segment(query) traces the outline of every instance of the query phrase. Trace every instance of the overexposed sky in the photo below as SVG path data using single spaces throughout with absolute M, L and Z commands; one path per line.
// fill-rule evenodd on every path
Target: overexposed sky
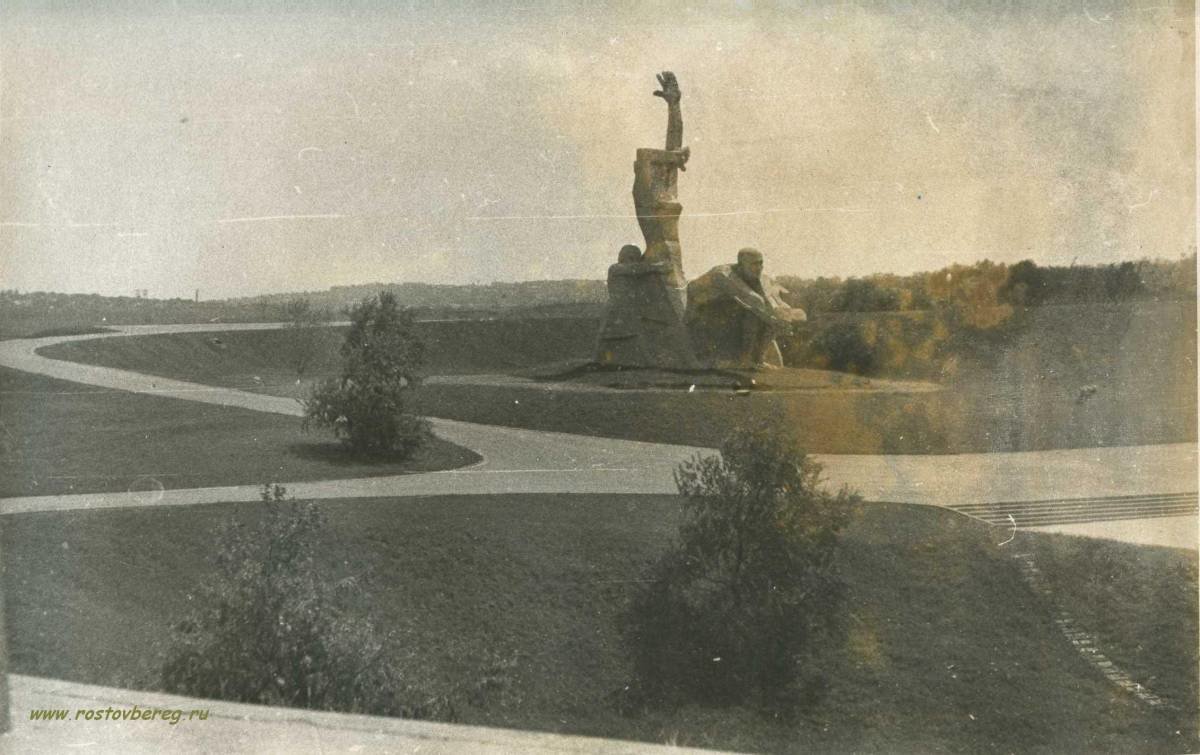
M 8 0 L 0 25 L 0 288 L 172 296 L 220 297 L 378 281 L 455 283 L 552 278 L 601 278 L 623 244 L 642 242 L 629 198 L 635 149 L 662 146 L 667 108 L 652 95 L 657 70 L 674 69 L 683 89 L 684 140 L 693 156 L 679 183 L 684 270 L 693 278 L 751 244 L 766 253 L 768 272 L 811 276 L 913 271 L 978 260 L 1098 263 L 1190 253 L 1195 245 L 1194 11 L 1191 4 L 1144 0 L 1114 2 L 672 3 L 356 3 L 110 2 L 82 11 Z

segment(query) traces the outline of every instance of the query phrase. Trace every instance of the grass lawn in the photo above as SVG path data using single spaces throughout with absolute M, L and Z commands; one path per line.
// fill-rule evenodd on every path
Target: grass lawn
M 1185 442 L 1196 440 L 1195 311 L 1178 305 L 1140 303 L 1128 305 L 1087 305 L 1037 308 L 1026 313 L 1028 324 L 993 368 L 966 370 L 937 393 L 889 394 L 821 390 L 740 395 L 730 390 L 598 393 L 560 393 L 537 386 L 426 383 L 421 392 L 422 407 L 429 415 L 476 422 L 659 442 L 716 446 L 730 427 L 770 417 L 785 417 L 812 453 L 942 453 L 1007 451 Z M 305 392 L 288 360 L 293 350 L 286 330 L 210 334 L 176 334 L 65 343 L 43 350 L 46 356 L 291 397 Z M 429 346 L 431 375 L 521 372 L 535 366 L 589 357 L 597 324 L 584 318 L 418 324 Z M 336 370 L 337 333 L 333 333 L 310 372 L 315 376 Z
M 414 683 L 432 693 L 455 693 L 463 722 L 725 748 L 769 751 L 1196 752 L 1195 687 L 1177 682 L 1197 668 L 1195 554 L 1034 535 L 998 548 L 1005 534 L 944 510 L 868 504 L 856 509 L 840 555 L 848 585 L 849 635 L 832 648 L 825 698 L 794 724 L 776 722 L 750 710 L 689 707 L 624 717 L 613 704 L 630 673 L 612 622 L 641 566 L 666 548 L 678 518 L 677 498 L 666 496 L 511 496 L 347 500 L 319 503 L 330 519 L 320 558 L 332 579 L 355 574 L 365 578 L 379 626 L 396 631 L 393 652 Z M 212 532 L 229 516 L 249 521 L 263 512 L 262 504 L 222 504 L 168 509 L 136 509 L 26 514 L 2 518 L 11 663 L 14 672 L 154 688 L 174 617 L 183 615 L 198 583 L 211 571 Z M 1055 629 L 1049 608 L 1025 585 L 1010 554 L 1015 545 L 1035 549 L 1044 571 L 1068 601 L 1094 604 L 1094 616 L 1072 607 L 1113 645 L 1112 656 L 1139 678 L 1157 677 L 1160 694 L 1172 695 L 1179 712 L 1152 712 L 1109 684 Z
M 296 339 L 309 337 L 286 329 L 270 331 L 238 331 L 155 335 L 63 343 L 41 350 L 48 357 L 137 371 L 181 379 L 250 389 L 255 383 L 253 376 L 280 387 L 294 384 L 297 376 L 293 360 Z M 591 358 L 596 335 L 597 321 L 582 318 L 417 322 L 416 331 L 427 345 L 426 369 L 429 374 L 466 374 L 515 370 L 558 361 Z M 346 329 L 332 327 L 316 329 L 317 347 L 309 371 L 317 375 L 335 372 L 339 363 L 338 351 Z
M 950 439 L 930 418 L 946 402 L 943 393 L 890 394 L 829 391 L 739 394 L 731 390 L 701 390 L 694 392 L 565 393 L 547 390 L 545 385 L 442 384 L 432 380 L 419 392 L 420 409 L 428 415 L 483 423 L 638 440 L 716 447 L 730 428 L 775 417 L 788 417 L 808 451 L 815 453 L 917 453 L 940 452 L 988 442 Z M 298 383 L 295 369 L 288 364 L 290 334 L 285 331 L 234 331 L 219 333 L 168 334 L 64 343 L 41 350 L 46 356 L 256 392 L 293 397 L 303 396 L 316 378 L 336 371 L 335 338 L 329 340 L 322 357 L 314 361 L 309 377 Z M 519 342 L 494 330 L 496 323 L 466 323 L 480 328 L 475 331 L 461 323 L 427 323 L 432 375 L 522 371 L 579 354 L 588 321 L 524 321 Z M 453 326 L 451 334 L 438 331 Z
M 102 389 L 0 368 L 0 497 L 144 489 L 159 483 L 167 489 L 386 475 L 460 467 L 478 461 L 478 454 L 439 439 L 407 462 L 371 464 L 351 460 L 327 434 L 303 434 L 298 418 Z
M 1131 671 L 1134 680 L 1174 701 L 1198 700 L 1197 662 L 1172 662 L 1178 648 L 1196 647 L 1198 640 L 1197 575 L 1195 554 L 1185 559 L 1177 550 L 1166 548 L 1146 548 L 1129 544 L 1049 534 L 1021 536 L 1015 544 L 1032 554 L 1055 595 L 1057 604 L 1097 636 L 1106 655 L 1121 668 Z M 1185 610 L 1163 608 L 1181 600 Z M 1188 587 L 1187 593 L 1180 594 L 1180 585 Z M 1120 605 L 1122 610 L 1112 611 L 1113 605 Z

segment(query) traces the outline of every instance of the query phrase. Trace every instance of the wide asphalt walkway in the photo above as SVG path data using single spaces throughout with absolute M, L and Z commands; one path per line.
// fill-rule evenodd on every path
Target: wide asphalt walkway
M 946 506 L 1000 525 L 1056 531 L 1196 549 L 1197 446 L 1191 443 L 1144 446 L 982 454 L 928 455 L 816 455 L 831 486 L 850 486 L 869 500 Z M 401 476 L 291 483 L 280 480 L 296 498 L 333 498 L 406 495 L 528 493 L 675 493 L 672 471 L 681 461 L 708 449 L 484 425 L 433 418 L 437 435 L 482 454 L 484 461 L 464 469 Z M 115 389 L 296 416 L 301 408 L 295 400 L 47 358 L 35 353 L 42 347 L 66 341 L 163 333 L 277 329 L 279 323 L 122 326 L 114 333 L 0 341 L 0 365 L 60 379 Z M 173 505 L 258 499 L 259 486 L 0 498 L 0 513 L 147 505 Z

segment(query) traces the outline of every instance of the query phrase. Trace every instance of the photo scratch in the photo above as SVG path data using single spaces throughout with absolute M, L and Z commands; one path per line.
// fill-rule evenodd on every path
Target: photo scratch
M 302 220 L 342 219 L 348 216 L 335 213 L 316 213 L 312 214 L 292 214 L 257 216 L 226 218 L 219 219 L 215 222 L 221 224 L 230 224 Z

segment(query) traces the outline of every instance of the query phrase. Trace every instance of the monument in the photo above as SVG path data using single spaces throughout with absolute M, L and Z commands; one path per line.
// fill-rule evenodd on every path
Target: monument
M 806 321 L 806 314 L 802 309 L 790 307 L 782 301 L 780 287 L 763 273 L 764 257 L 757 249 L 745 248 L 739 251 L 736 264 L 717 266 L 688 285 L 686 323 L 695 355 L 703 366 L 742 369 L 783 366 L 782 356 L 775 340 L 776 333 L 788 331 L 793 324 Z
M 678 222 L 682 207 L 677 200 L 677 177 L 689 158 L 689 149 L 682 147 L 681 92 L 673 72 L 663 72 L 657 76 L 661 89 L 653 93 L 669 105 L 665 149 L 637 149 L 632 192 L 637 219 L 645 241 L 645 253 L 632 244 L 622 247 L 616 263 L 609 268 L 607 281 L 609 298 L 608 310 L 599 337 L 597 361 L 606 366 L 694 369 L 698 366 L 692 354 L 685 326 L 687 282 L 683 272 Z
M 645 251 L 631 244 L 621 248 L 617 262 L 608 268 L 608 309 L 599 335 L 596 362 L 602 366 L 686 370 L 717 367 L 755 370 L 764 366 L 782 367 L 782 359 L 774 335 L 805 319 L 804 311 L 784 305 L 773 282 L 763 274 L 763 256 L 755 249 L 742 249 L 736 265 L 720 265 L 689 285 L 684 275 L 678 223 L 682 208 L 677 196 L 678 172 L 684 171 L 691 151 L 682 145 L 681 90 L 673 73 L 666 71 L 657 76 L 661 88 L 653 93 L 669 106 L 665 149 L 637 149 L 632 193 L 637 220 L 645 241 Z

